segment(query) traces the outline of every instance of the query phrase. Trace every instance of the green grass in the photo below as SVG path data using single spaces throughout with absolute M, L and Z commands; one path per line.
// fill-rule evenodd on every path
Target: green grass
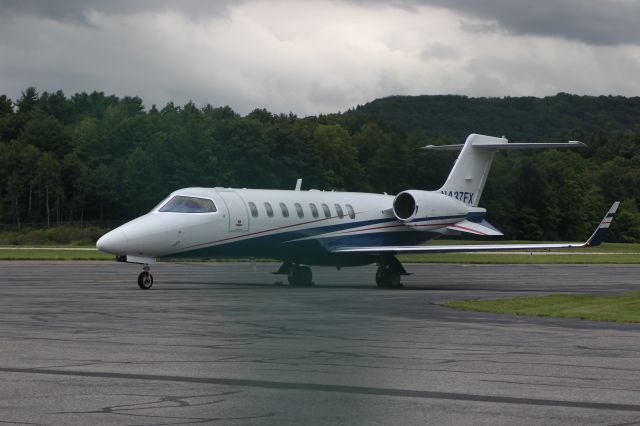
M 640 244 L 636 243 L 604 243 L 601 245 L 593 248 L 585 249 L 587 251 L 609 253 L 627 253 L 631 252 L 636 253 L 640 253 Z
M 2 247 L 0 250 L 0 260 L 115 260 L 114 256 L 103 253 L 95 249 L 53 248 L 24 248 Z
M 640 264 L 640 244 L 612 243 L 605 243 L 598 247 L 583 249 L 560 249 L 549 252 L 540 250 L 536 251 L 499 253 L 492 252 L 478 253 L 437 253 L 400 255 L 399 258 L 402 262 L 433 263 L 493 264 Z M 428 245 L 457 244 L 476 244 L 480 245 L 487 242 L 477 241 L 452 241 L 438 240 Z M 503 244 L 518 243 L 526 244 L 539 242 L 515 241 L 493 241 L 490 243 L 499 243 Z
M 0 233 L 0 246 L 26 246 L 30 247 L 51 246 L 74 246 L 78 247 L 85 246 L 94 246 L 97 239 L 108 231 L 108 229 L 91 226 L 86 227 L 64 226 L 56 226 L 51 228 L 37 229 L 25 228 L 17 232 L 6 231 Z
M 398 256 L 400 262 L 413 263 L 448 263 L 471 264 L 640 264 L 640 254 L 625 253 L 617 254 L 578 254 L 521 254 L 511 253 L 507 254 L 485 253 L 434 253 L 432 254 L 404 255 Z
M 452 301 L 443 303 L 444 306 L 471 311 L 531 316 L 573 318 L 572 319 L 640 323 L 640 294 L 635 292 L 616 296 L 576 295 L 554 295 L 534 297 L 522 297 L 488 300 L 472 300 Z
M 399 256 L 400 261 L 408 263 L 446 263 L 469 264 L 640 264 L 640 244 L 606 243 L 601 246 L 587 249 L 567 250 L 555 250 L 550 253 L 539 251 L 533 254 L 520 252 L 502 253 L 436 253 Z M 25 247 L 12 245 L 0 247 L 0 260 L 113 260 L 114 256 L 98 252 L 92 244 L 84 247 L 77 247 L 70 245 L 55 245 L 47 247 Z M 446 244 L 483 244 L 478 241 L 447 241 Z M 445 241 L 436 241 L 435 244 L 441 244 Z

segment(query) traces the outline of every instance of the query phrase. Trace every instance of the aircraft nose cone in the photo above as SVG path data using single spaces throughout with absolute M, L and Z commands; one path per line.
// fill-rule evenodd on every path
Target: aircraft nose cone
M 122 231 L 118 229 L 111 231 L 104 235 L 97 241 L 96 246 L 97 249 L 103 252 L 118 255 L 126 254 L 127 239 L 125 233 Z

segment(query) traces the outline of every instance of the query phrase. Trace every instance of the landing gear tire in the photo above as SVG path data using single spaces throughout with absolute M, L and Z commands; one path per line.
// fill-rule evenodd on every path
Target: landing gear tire
M 386 288 L 389 280 L 388 279 L 388 269 L 387 269 L 383 267 L 378 267 L 375 278 L 377 286 L 380 288 Z
M 144 271 L 139 274 L 138 279 L 138 285 L 140 289 L 147 290 L 151 288 L 153 284 L 153 277 L 148 271 Z
M 312 277 L 312 273 L 311 269 L 307 266 L 292 265 L 289 271 L 288 276 L 288 281 L 291 286 L 300 287 L 306 287 L 313 286 Z
M 402 288 L 403 286 L 401 282 L 401 275 L 399 271 L 390 270 L 390 275 L 389 279 L 390 287 L 393 288 Z
M 401 275 L 400 271 L 394 269 L 387 266 L 379 266 L 376 272 L 376 283 L 379 288 L 402 288 L 401 279 Z

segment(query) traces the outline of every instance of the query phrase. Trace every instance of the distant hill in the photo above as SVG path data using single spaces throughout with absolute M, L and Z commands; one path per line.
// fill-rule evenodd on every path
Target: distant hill
M 640 134 L 640 97 L 602 96 L 582 96 L 560 93 L 556 95 L 542 98 L 529 97 L 479 98 L 451 95 L 429 96 L 394 96 L 378 99 L 349 111 L 343 115 L 362 122 L 373 121 L 385 125 L 388 129 L 411 132 L 421 129 L 429 135 L 444 135 L 462 139 L 470 133 L 480 133 L 498 136 L 504 136 L 513 141 L 535 142 L 544 139 L 565 139 L 569 135 L 580 131 L 586 134 L 592 134 L 604 130 L 630 129 Z

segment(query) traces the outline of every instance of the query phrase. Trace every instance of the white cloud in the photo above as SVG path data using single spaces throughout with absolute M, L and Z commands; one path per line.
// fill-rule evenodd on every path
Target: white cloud
M 169 101 L 181 104 L 192 99 L 196 104 L 229 105 L 243 115 L 260 106 L 275 112 L 293 112 L 301 115 L 336 112 L 385 96 L 401 94 L 464 94 L 474 96 L 548 95 L 561 91 L 583 94 L 609 94 L 638 95 L 640 84 L 633 76 L 640 73 L 640 48 L 634 45 L 598 46 L 546 36 L 515 35 L 496 29 L 496 21 L 460 15 L 453 10 L 429 6 L 397 7 L 393 5 L 319 0 L 301 2 L 253 0 L 226 7 L 224 13 L 196 17 L 167 8 L 137 10 L 128 14 L 107 13 L 92 9 L 84 14 L 86 22 L 47 19 L 36 15 L 11 15 L 0 20 L 0 92 L 15 98 L 30 84 L 41 90 L 63 90 L 69 95 L 79 91 L 101 90 L 111 94 L 141 96 L 148 107 L 153 103 L 162 106 Z M 487 29 L 491 31 L 469 31 L 469 28 Z

